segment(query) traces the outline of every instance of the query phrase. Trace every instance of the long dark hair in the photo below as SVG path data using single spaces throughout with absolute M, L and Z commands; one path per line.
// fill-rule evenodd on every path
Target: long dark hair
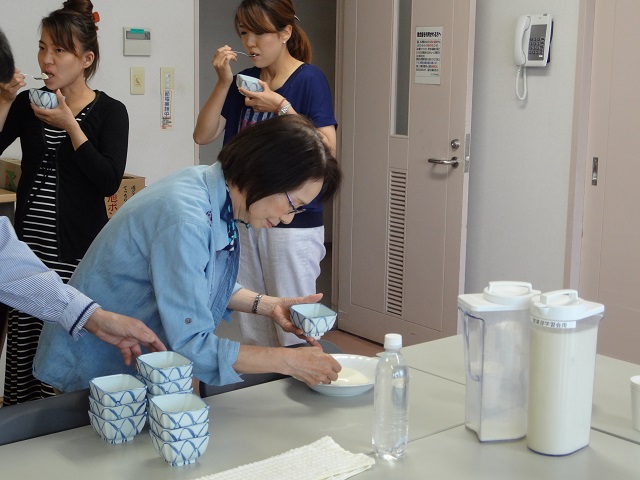
M 237 9 L 235 15 L 235 26 L 239 35 L 240 31 L 240 25 L 257 34 L 281 32 L 287 25 L 292 25 L 292 33 L 287 43 L 288 52 L 296 59 L 305 63 L 311 63 L 312 51 L 310 42 L 305 32 L 296 22 L 295 10 L 291 0 L 243 0 Z
M 311 180 L 319 180 L 324 183 L 319 199 L 326 200 L 332 197 L 338 189 L 342 178 L 342 172 L 337 161 L 313 124 L 305 117 L 298 115 L 285 115 L 271 118 L 244 129 L 223 147 L 218 157 L 227 182 L 237 187 L 246 197 L 246 209 L 262 198 L 296 189 Z
M 4 83 L 9 81 L 13 77 L 15 70 L 15 66 L 11 48 L 8 40 L 2 31 L 0 29 L 0 83 Z
M 87 52 L 94 52 L 94 62 L 84 70 L 84 76 L 87 81 L 96 74 L 100 57 L 96 21 L 93 10 L 93 3 L 89 0 L 68 0 L 63 3 L 63 7 L 52 12 L 41 21 L 41 28 L 49 33 L 54 43 L 73 53 L 76 57 L 80 58 L 81 54 Z M 77 51 L 74 39 L 81 50 Z

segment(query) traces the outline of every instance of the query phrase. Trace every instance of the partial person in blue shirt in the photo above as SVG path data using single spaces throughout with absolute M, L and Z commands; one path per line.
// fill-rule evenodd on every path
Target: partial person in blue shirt
M 118 348 L 124 358 L 126 364 L 130 366 L 132 358 L 141 354 L 140 342 L 150 351 L 166 350 L 164 345 L 153 332 L 139 320 L 104 310 L 95 302 L 71 286 L 64 284 L 59 276 L 44 265 L 26 245 L 18 239 L 7 217 L 1 216 L 0 221 L 0 293 L 0 302 L 45 321 L 59 324 L 67 336 L 76 340 L 81 337 L 83 329 L 92 333 L 98 338 Z
M 141 319 L 173 350 L 194 361 L 193 375 L 208 385 L 222 385 L 242 381 L 241 373 L 278 373 L 291 376 L 309 384 L 329 383 L 337 379 L 341 366 L 332 356 L 325 353 L 315 339 L 308 337 L 289 320 L 289 306 L 320 301 L 322 294 L 284 298 L 265 295 L 247 289 L 236 283 L 240 253 L 236 221 L 257 230 L 291 222 L 297 212 L 319 195 L 325 199 L 331 198 L 338 188 L 342 174 L 335 158 L 311 122 L 300 116 L 279 116 L 247 128 L 231 140 L 221 151 L 217 163 L 211 166 L 187 167 L 147 187 L 125 203 L 97 236 L 69 282 L 107 307 Z M 120 373 L 132 373 L 134 369 L 123 367 L 112 347 L 85 335 L 72 349 L 70 339 L 61 329 L 44 325 L 34 365 L 34 376 L 62 391 L 85 389 L 92 377 Z M 214 331 L 223 318 L 229 322 L 231 310 L 255 313 L 256 322 L 264 316 L 310 343 L 310 348 L 289 348 L 246 345 L 216 336 Z

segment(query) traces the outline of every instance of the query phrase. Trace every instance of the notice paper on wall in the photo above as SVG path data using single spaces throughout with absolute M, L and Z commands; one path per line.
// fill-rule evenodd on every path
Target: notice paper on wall
M 441 57 L 442 51 L 442 35 L 443 27 L 416 27 L 415 69 L 415 83 L 436 85 L 440 84 Z
M 173 90 L 169 89 L 161 89 L 162 102 L 162 106 L 161 127 L 164 130 L 173 129 L 172 112 L 172 104 Z

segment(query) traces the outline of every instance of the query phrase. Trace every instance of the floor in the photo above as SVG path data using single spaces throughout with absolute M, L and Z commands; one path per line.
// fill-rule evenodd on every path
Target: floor
M 374 356 L 385 350 L 382 345 L 345 332 L 340 330 L 332 330 L 323 335 L 322 339 L 330 341 L 342 349 L 344 353 L 367 356 Z

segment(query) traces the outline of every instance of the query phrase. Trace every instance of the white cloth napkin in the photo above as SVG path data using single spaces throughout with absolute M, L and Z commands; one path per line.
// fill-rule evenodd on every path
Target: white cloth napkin
M 330 436 L 326 436 L 313 443 L 264 460 L 238 467 L 219 473 L 201 477 L 196 480 L 260 480 L 343 480 L 351 477 L 368 469 L 375 463 L 374 459 L 362 453 L 354 454 L 343 449 Z

